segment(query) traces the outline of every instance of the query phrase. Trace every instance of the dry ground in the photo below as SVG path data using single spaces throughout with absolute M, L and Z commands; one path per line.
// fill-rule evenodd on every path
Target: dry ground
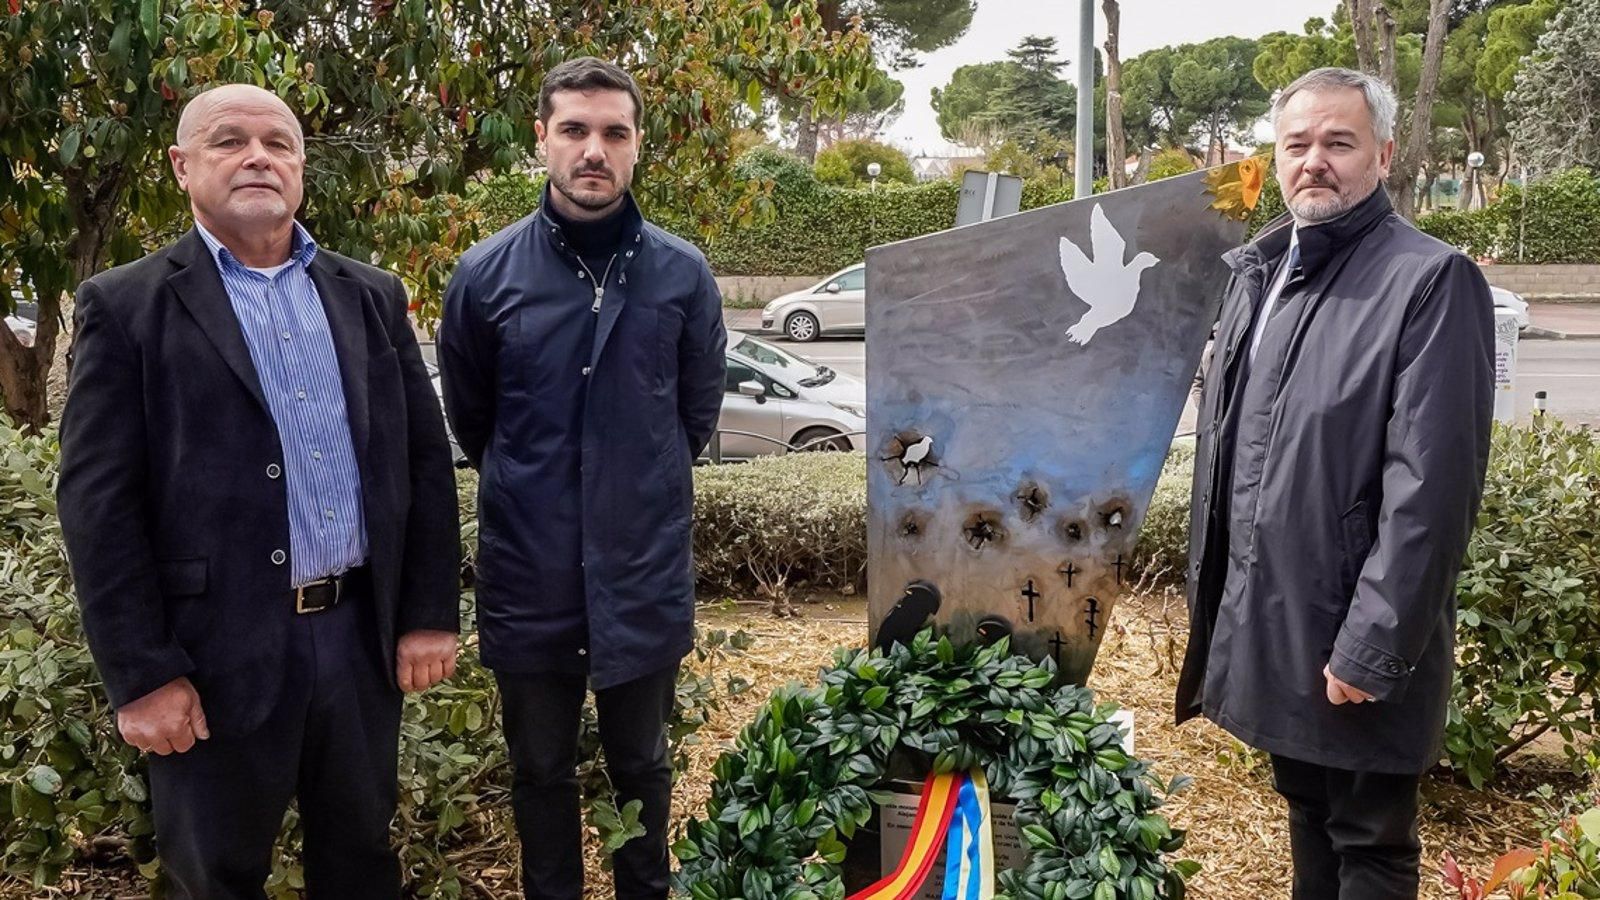
M 1122 603 L 1100 654 L 1091 684 L 1102 697 L 1136 711 L 1135 748 L 1165 780 L 1182 773 L 1195 779 L 1165 810 L 1176 826 L 1190 830 L 1186 855 L 1201 862 L 1204 870 L 1192 881 L 1190 896 L 1212 900 L 1288 898 L 1288 840 L 1283 808 L 1270 786 L 1268 764 L 1220 730 L 1203 721 L 1171 725 L 1171 698 L 1184 640 L 1180 600 L 1152 597 Z M 738 673 L 755 685 L 749 692 L 728 700 L 690 751 L 690 769 L 679 783 L 674 796 L 674 824 L 701 810 L 709 794 L 712 764 L 773 689 L 791 680 L 813 683 L 817 670 L 831 661 L 832 647 L 865 643 L 865 605 L 857 599 L 840 598 L 802 606 L 800 618 L 773 618 L 764 605 L 726 605 L 702 608 L 701 622 L 711 627 L 746 630 L 756 641 L 746 657 L 722 663 L 719 675 Z M 1423 897 L 1445 900 L 1434 866 L 1445 849 L 1484 874 L 1491 859 L 1509 847 L 1534 841 L 1542 808 L 1530 792 L 1541 783 L 1552 783 L 1561 794 L 1576 790 L 1580 783 L 1551 756 L 1523 755 L 1514 770 L 1490 791 L 1476 792 L 1441 777 L 1424 782 L 1423 819 L 1424 860 Z M 513 846 L 506 840 L 459 857 L 469 896 L 509 900 L 516 896 Z M 73 872 L 62 888 L 39 892 L 18 883 L 0 883 L 0 897 L 59 896 L 107 898 L 139 897 L 139 883 L 114 867 L 110 870 Z M 590 898 L 610 897 L 609 883 L 592 845 L 586 853 Z

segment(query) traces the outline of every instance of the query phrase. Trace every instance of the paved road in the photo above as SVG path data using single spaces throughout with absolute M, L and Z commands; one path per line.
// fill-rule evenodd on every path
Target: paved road
M 1519 419 L 1525 421 L 1531 417 L 1534 391 L 1543 390 L 1548 393 L 1547 411 L 1572 422 L 1600 427 L 1600 339 L 1570 340 L 1526 340 L 1519 343 L 1518 354 L 1517 406 Z M 784 345 L 794 352 L 842 372 L 865 377 L 865 343 L 860 339 L 823 339 L 807 344 L 797 344 L 766 334 L 763 339 Z M 1186 410 L 1179 430 L 1192 428 L 1193 410 Z

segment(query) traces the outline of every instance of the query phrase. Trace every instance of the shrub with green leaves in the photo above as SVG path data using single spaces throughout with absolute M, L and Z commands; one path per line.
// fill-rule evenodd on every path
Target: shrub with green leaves
M 1593 732 L 1600 687 L 1600 441 L 1593 432 L 1545 417 L 1528 428 L 1497 427 L 1481 510 L 1459 583 L 1458 670 L 1447 729 L 1447 749 L 1452 766 L 1481 786 L 1507 757 L 1540 736 L 1553 732 L 1574 759 Z
M 80 856 L 126 854 L 147 878 L 160 877 L 153 846 L 144 757 L 121 741 L 82 633 L 54 504 L 59 451 L 53 431 L 37 437 L 21 433 L 0 417 L 0 736 L 0 779 L 8 788 L 9 814 L 0 818 L 0 871 L 42 885 L 58 882 L 64 867 Z M 455 677 L 420 695 L 407 695 L 401 728 L 399 809 L 394 835 L 408 879 L 419 896 L 453 898 L 462 894 L 465 860 L 482 848 L 503 845 L 512 833 L 508 796 L 510 776 L 499 719 L 499 698 L 492 674 L 479 664 L 471 628 L 471 590 L 463 594 L 464 646 Z M 748 648 L 745 634 L 710 631 L 697 634 L 695 654 L 681 672 L 668 728 L 676 772 L 684 770 L 687 748 L 724 697 L 744 691 L 749 684 L 737 674 L 723 674 L 728 657 Z M 604 771 L 592 704 L 583 711 L 579 773 L 589 822 L 607 850 L 640 833 L 637 803 L 618 809 Z M 303 887 L 297 816 L 288 813 L 268 889 L 272 897 L 292 897 Z M 476 539 L 474 477 L 461 482 L 464 541 L 470 554 Z
M 1151 500 L 1139 529 L 1135 551 L 1135 568 L 1150 584 L 1182 586 L 1187 567 L 1194 447 L 1193 439 L 1175 441 L 1165 461 Z
M 866 554 L 866 464 L 864 454 L 827 452 L 764 457 L 743 464 L 699 467 L 694 472 L 694 555 L 699 582 L 711 589 L 758 592 L 777 600 L 798 583 L 825 590 L 865 588 Z
M 839 650 L 817 687 L 786 686 L 778 691 L 739 736 L 735 749 L 718 760 L 704 819 L 692 819 L 674 850 L 681 864 L 675 883 L 695 900 L 842 900 L 845 841 L 870 820 L 886 772 L 984 770 L 994 796 L 1016 801 L 1016 819 L 1030 852 L 1026 868 L 998 873 L 997 896 L 1011 900 L 1149 900 L 1181 897 L 1197 863 L 1167 860 L 1185 839 L 1158 811 L 1164 797 L 1184 786 L 1185 778 L 1163 785 L 1143 762 L 1122 752 L 1112 705 L 1096 705 L 1090 689 L 1057 684 L 1053 660 L 1038 663 L 1011 653 L 1006 639 L 989 646 L 955 646 L 929 629 L 889 651 Z
M 834 143 L 817 155 L 814 172 L 818 180 L 826 184 L 848 187 L 870 186 L 871 178 L 868 169 L 869 163 L 879 163 L 881 170 L 876 178 L 880 184 L 894 183 L 913 184 L 916 179 L 909 159 L 904 152 L 893 146 L 869 139 L 847 139 Z
M 1445 210 L 1419 218 L 1417 225 L 1423 230 L 1477 258 L 1485 256 L 1510 264 L 1600 263 L 1600 180 L 1586 169 L 1573 169 L 1520 186 L 1511 182 L 1501 188 L 1495 202 L 1486 208 L 1467 212 Z

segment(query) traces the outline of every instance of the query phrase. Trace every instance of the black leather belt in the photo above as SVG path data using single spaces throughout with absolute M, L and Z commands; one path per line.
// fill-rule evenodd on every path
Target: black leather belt
M 354 578 L 365 573 L 365 565 L 294 589 L 295 610 L 297 614 L 308 614 L 324 611 L 332 608 L 342 601 Z

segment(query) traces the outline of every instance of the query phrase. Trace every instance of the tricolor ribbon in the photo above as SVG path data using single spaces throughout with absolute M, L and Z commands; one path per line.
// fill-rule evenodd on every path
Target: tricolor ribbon
M 992 900 L 994 879 L 994 858 L 987 785 L 981 770 L 975 769 L 970 776 L 961 772 L 927 776 L 908 842 L 895 871 L 847 900 L 909 900 L 918 892 L 934 865 L 942 845 L 947 850 L 943 900 Z
M 945 879 L 942 900 L 993 900 L 995 874 L 992 829 L 989 811 L 989 797 L 986 779 L 981 769 L 973 769 L 969 776 L 963 780 L 958 793 L 957 804 L 948 830 Z

